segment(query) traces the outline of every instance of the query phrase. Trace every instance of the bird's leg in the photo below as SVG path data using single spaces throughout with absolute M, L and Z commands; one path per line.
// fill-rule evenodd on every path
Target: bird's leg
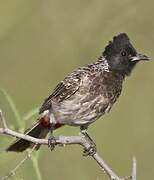
M 56 143 L 56 139 L 53 135 L 53 128 L 51 126 L 50 133 L 48 140 L 48 147 L 49 147 L 51 151 L 55 148 Z
M 83 134 L 88 141 L 90 146 L 89 147 L 88 149 L 84 149 L 84 150 L 83 154 L 84 152 L 83 156 L 86 156 L 91 155 L 91 156 L 95 154 L 96 152 L 96 145 L 93 140 L 89 135 L 87 131 L 88 131 L 88 126 L 80 126 L 81 133 Z

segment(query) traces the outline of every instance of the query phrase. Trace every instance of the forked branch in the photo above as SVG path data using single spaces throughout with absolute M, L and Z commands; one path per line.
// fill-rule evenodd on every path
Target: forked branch
M 108 175 L 111 180 L 127 180 L 129 179 L 136 180 L 136 161 L 134 157 L 133 159 L 132 172 L 131 176 L 130 176 L 123 178 L 119 177 L 104 161 L 99 155 L 96 151 L 96 153 L 90 156 L 96 161 L 103 171 L 104 172 Z M 46 139 L 40 139 L 32 137 L 31 136 L 16 132 L 12 130 L 7 127 L 6 121 L 3 115 L 1 109 L 0 111 L 0 117 L 2 125 L 2 128 L 0 128 L 0 134 L 3 134 L 26 140 L 36 144 L 47 145 L 48 145 L 48 140 Z M 84 149 L 88 149 L 90 146 L 90 145 L 84 136 L 78 135 L 80 136 L 60 136 L 56 138 L 56 145 L 65 145 L 78 144 L 84 147 Z

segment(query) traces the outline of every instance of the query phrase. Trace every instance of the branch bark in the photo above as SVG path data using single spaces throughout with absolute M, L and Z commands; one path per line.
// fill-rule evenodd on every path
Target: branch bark
M 94 159 L 104 172 L 108 175 L 111 180 L 127 180 L 129 179 L 136 180 L 136 161 L 137 160 L 133 159 L 132 172 L 131 176 L 126 177 L 122 178 L 117 175 L 106 163 L 99 155 L 96 151 L 96 153 L 90 156 Z M 36 144 L 47 145 L 48 145 L 48 141 L 47 139 L 43 139 L 35 138 L 31 136 L 25 134 L 19 133 L 8 128 L 6 122 L 6 121 L 3 115 L 1 109 L 0 111 L 0 117 L 2 124 L 2 126 L 4 127 L 0 128 L 0 134 L 3 134 L 26 140 Z M 90 144 L 89 143 L 84 136 L 78 135 L 80 136 L 62 136 L 56 137 L 56 145 L 68 145 L 77 144 L 83 146 L 85 150 L 86 149 L 90 148 Z

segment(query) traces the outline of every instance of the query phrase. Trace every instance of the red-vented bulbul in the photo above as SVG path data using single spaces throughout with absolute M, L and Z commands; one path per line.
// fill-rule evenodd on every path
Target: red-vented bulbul
M 113 38 L 113 41 L 109 42 L 101 56 L 93 63 L 79 68 L 75 70 L 62 81 L 58 84 L 54 90 L 45 100 L 39 111 L 39 117 L 37 121 L 32 128 L 28 129 L 25 133 L 31 136 L 38 138 L 45 138 L 48 133 L 50 129 L 54 130 L 64 125 L 76 126 L 80 126 L 81 130 L 86 134 L 86 131 L 89 125 L 94 122 L 104 114 L 110 111 L 113 104 L 114 104 L 121 93 L 122 87 L 123 82 L 126 76 L 130 75 L 131 71 L 140 60 L 148 60 L 150 59 L 146 56 L 137 52 L 130 42 L 128 37 L 125 33 L 121 33 Z M 22 139 L 18 139 L 5 150 L 12 151 L 21 152 L 33 145 L 31 142 Z

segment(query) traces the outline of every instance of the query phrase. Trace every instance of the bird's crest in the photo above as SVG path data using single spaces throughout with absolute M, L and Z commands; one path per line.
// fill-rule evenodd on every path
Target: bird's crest
M 103 56 L 107 56 L 111 54 L 112 52 L 112 54 L 116 53 L 120 49 L 126 45 L 129 45 L 130 44 L 129 39 L 129 38 L 126 33 L 121 33 L 116 36 L 114 36 L 112 41 L 109 41 L 109 43 L 105 48 L 104 53 L 103 51 Z

